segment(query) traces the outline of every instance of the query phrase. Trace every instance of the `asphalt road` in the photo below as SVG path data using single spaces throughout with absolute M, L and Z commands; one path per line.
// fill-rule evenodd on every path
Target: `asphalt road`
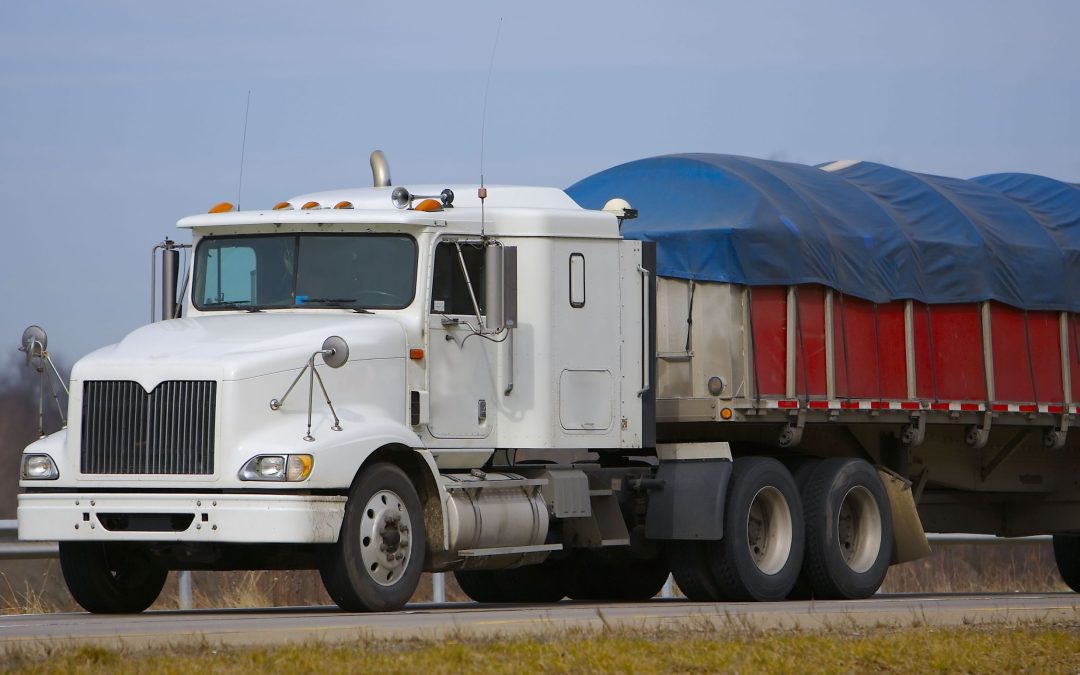
M 680 600 L 655 600 L 643 603 L 615 604 L 564 602 L 553 605 L 481 605 L 465 603 L 411 605 L 398 613 L 346 614 L 333 607 L 317 607 L 232 610 L 159 611 L 123 616 L 99 616 L 76 613 L 0 616 L 0 649 L 16 645 L 44 647 L 74 642 L 137 647 L 161 644 L 201 643 L 241 645 L 261 645 L 303 641 L 347 641 L 362 638 L 442 637 L 458 633 L 474 635 L 512 635 L 516 633 L 541 633 L 571 628 L 697 626 L 708 621 L 719 627 L 812 628 L 825 626 L 950 625 L 1042 619 L 1076 621 L 1080 616 L 1080 594 L 1063 594 L 881 595 L 862 601 L 757 603 L 691 603 Z

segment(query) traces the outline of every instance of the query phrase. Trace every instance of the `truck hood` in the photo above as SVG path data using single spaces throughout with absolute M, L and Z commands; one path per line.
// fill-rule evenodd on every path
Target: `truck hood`
M 365 314 L 265 312 L 184 318 L 153 323 L 135 330 L 118 343 L 93 352 L 79 361 L 72 371 L 72 380 L 101 379 L 122 379 L 139 381 L 148 391 L 164 380 L 191 379 L 237 380 L 301 368 L 313 352 L 320 349 L 324 340 L 331 335 L 341 336 L 349 345 L 349 361 L 405 357 L 406 339 L 403 327 L 393 318 Z M 322 365 L 321 357 L 317 357 L 316 364 Z

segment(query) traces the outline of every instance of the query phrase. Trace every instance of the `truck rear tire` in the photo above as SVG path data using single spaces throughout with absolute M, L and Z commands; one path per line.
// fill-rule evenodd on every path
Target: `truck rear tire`
M 667 552 L 673 578 L 687 599 L 698 602 L 714 602 L 722 599 L 720 592 L 708 561 L 707 542 L 687 540 L 669 541 Z
M 1075 592 L 1080 592 L 1080 536 L 1074 535 L 1054 534 L 1053 539 L 1053 547 L 1055 560 L 1059 573 L 1067 585 Z
M 705 544 L 710 567 L 720 595 L 723 599 L 738 601 L 776 601 L 785 599 L 794 587 L 802 564 L 805 533 L 802 508 L 797 487 L 789 471 L 778 460 L 762 457 L 736 458 L 725 505 L 723 539 Z
M 552 603 L 560 601 L 566 594 L 566 579 L 565 560 L 549 560 L 539 564 L 499 570 L 455 571 L 454 575 L 463 592 L 474 601 L 484 603 Z
M 881 586 L 891 561 L 893 532 L 888 495 L 875 469 L 867 461 L 850 458 L 833 458 L 821 461 L 808 478 L 803 488 L 802 498 L 806 522 L 806 552 L 802 573 L 815 599 L 861 599 L 872 596 Z
M 625 556 L 618 560 L 608 560 L 596 551 L 584 550 L 577 553 L 569 562 L 567 574 L 569 581 L 566 595 L 575 600 L 629 602 L 649 600 L 656 596 L 663 587 L 669 574 L 668 562 L 662 555 L 652 560 L 643 560 Z
M 365 469 L 350 491 L 338 542 L 328 547 L 321 562 L 320 573 L 327 592 L 337 605 L 347 611 L 394 611 L 404 606 L 415 592 L 423 570 L 426 542 L 422 508 L 414 486 L 402 470 L 391 463 L 377 463 Z
M 156 566 L 138 545 L 100 542 L 59 542 L 59 555 L 62 572 L 69 591 L 78 604 L 91 613 L 114 614 L 139 613 L 151 606 L 160 594 L 167 577 L 167 571 Z

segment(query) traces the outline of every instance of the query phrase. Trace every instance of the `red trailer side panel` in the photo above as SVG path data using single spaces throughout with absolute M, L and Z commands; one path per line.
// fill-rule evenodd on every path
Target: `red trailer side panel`
M 750 292 L 751 298 L 752 331 L 755 377 L 758 396 L 784 396 L 785 392 L 787 291 L 785 287 L 771 286 L 752 287 Z
M 978 305 L 971 304 L 931 305 L 930 318 L 931 356 L 936 374 L 939 401 L 978 401 L 986 399 L 985 376 L 983 366 L 981 319 Z
M 1069 339 L 1071 386 L 1072 402 L 1080 401 L 1080 315 L 1076 314 L 1069 314 Z
M 879 370 L 878 347 L 873 303 L 857 298 L 836 293 L 834 305 L 834 341 L 836 394 L 838 398 L 862 399 L 877 398 L 879 394 Z
M 995 400 L 1009 402 L 1031 402 L 1036 400 L 1031 359 L 1029 352 L 1027 330 L 1024 311 L 1013 307 L 997 303 L 991 303 L 991 317 L 995 396 Z
M 880 356 L 881 390 L 879 396 L 884 399 L 907 399 L 906 348 L 906 340 L 904 310 L 904 302 L 892 302 L 878 306 L 877 316 L 878 352 Z
M 796 335 L 796 392 L 798 397 L 824 398 L 827 394 L 826 369 L 825 319 L 825 290 L 822 286 L 812 285 L 804 285 L 797 288 L 798 305 Z
M 1028 311 L 1028 324 L 1031 341 L 1031 349 L 1036 388 L 1036 400 L 1043 403 L 1062 403 L 1064 398 L 1064 390 L 1062 380 L 1062 356 L 1061 352 L 1059 314 L 1055 312 L 1041 311 Z

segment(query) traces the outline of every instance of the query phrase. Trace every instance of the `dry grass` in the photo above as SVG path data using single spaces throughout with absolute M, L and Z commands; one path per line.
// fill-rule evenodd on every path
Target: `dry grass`
M 13 650 L 0 655 L 4 671 L 31 673 L 134 673 L 138 674 L 204 672 L 344 673 L 361 672 L 398 673 L 565 673 L 742 672 L 785 673 L 886 672 L 1010 672 L 1075 673 L 1080 667 L 1080 623 L 1046 624 L 1028 623 L 987 625 L 940 629 L 928 627 L 883 627 L 861 630 L 836 628 L 819 631 L 753 631 L 734 626 L 707 625 L 653 630 L 579 630 L 509 638 L 482 638 L 459 634 L 443 640 L 385 640 L 363 639 L 348 643 L 289 645 L 272 648 L 230 648 L 208 643 L 198 646 L 137 650 L 94 647 Z
M 954 545 L 942 547 L 928 558 L 891 568 L 882 589 L 886 593 L 990 592 L 1040 592 L 1068 590 L 1058 575 L 1050 546 L 1025 544 L 1009 546 Z M 313 571 L 258 571 L 254 572 L 193 572 L 194 604 L 196 608 L 299 606 L 333 604 L 322 587 L 318 573 Z M 18 561 L 0 564 L 0 613 L 41 613 L 79 610 L 65 589 L 57 561 Z M 153 609 L 176 609 L 179 605 L 177 581 L 173 573 Z M 412 601 L 425 602 L 432 600 L 431 576 L 425 575 Z M 446 594 L 449 602 L 467 600 L 454 581 L 452 575 L 446 575 Z

